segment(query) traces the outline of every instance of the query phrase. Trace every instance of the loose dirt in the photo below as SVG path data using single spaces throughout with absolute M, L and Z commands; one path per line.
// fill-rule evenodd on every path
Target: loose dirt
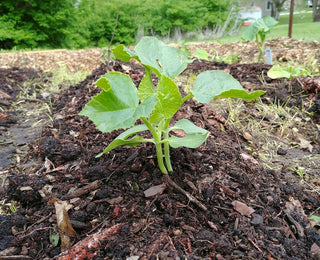
M 233 101 L 224 103 L 217 101 L 209 105 L 200 105 L 193 101 L 187 102 L 175 116 L 174 120 L 187 118 L 210 132 L 210 136 L 204 145 L 196 149 L 178 148 L 171 151 L 174 172 L 170 178 L 204 204 L 209 210 L 203 211 L 166 182 L 157 166 L 154 146 L 147 144 L 134 148 L 120 147 L 99 158 L 95 158 L 121 131 L 105 134 L 99 132 L 87 118 L 77 115 L 83 107 L 99 90 L 93 83 L 109 70 L 127 72 L 137 85 L 143 76 L 143 69 L 137 64 L 116 62 L 110 69 L 99 60 L 96 65 L 84 65 L 94 70 L 85 80 L 59 93 L 44 93 L 42 88 L 51 78 L 38 69 L 46 65 L 35 67 L 1 68 L 0 73 L 0 127 L 1 153 L 0 168 L 2 180 L 0 191 L 3 202 L 0 226 L 0 257 L 18 256 L 24 259 L 179 259 L 319 259 L 320 243 L 319 223 L 312 222 L 308 217 L 320 214 L 319 183 L 319 155 L 320 151 L 319 130 L 319 77 L 271 80 L 266 73 L 271 66 L 258 63 L 229 65 L 224 63 L 195 60 L 177 80 L 184 84 L 189 84 L 199 72 L 211 69 L 225 70 L 238 79 L 246 89 L 263 89 L 268 92 L 259 100 L 253 102 Z M 296 45 L 298 54 L 301 48 L 319 53 L 320 45 L 299 42 L 287 49 L 291 51 Z M 66 225 L 71 225 L 76 232 L 58 232 L 57 221 L 62 217 Z M 30 78 L 33 88 L 28 88 L 28 98 L 21 99 L 21 94 Z M 66 201 L 72 205 L 71 209 L 64 207 L 61 214 L 57 213 L 57 206 Z M 73 247 L 62 254 L 61 249 L 72 244 L 64 239 L 70 237 Z M 46 104 L 53 104 L 52 113 L 46 112 Z M 71 60 L 74 68 L 84 60 Z M 146 196 L 146 192 L 158 191 L 154 196 Z M 255 50 L 246 48 L 247 53 L 257 54 Z M 292 57 L 283 51 L 281 56 Z M 270 105 L 267 111 L 261 104 Z

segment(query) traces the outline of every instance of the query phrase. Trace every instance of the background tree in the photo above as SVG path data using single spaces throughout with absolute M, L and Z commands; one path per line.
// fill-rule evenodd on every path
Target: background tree
M 312 1 L 313 5 L 313 21 L 315 22 L 319 22 L 320 20 L 320 1 L 318 0 L 314 0 Z
M 118 10 L 119 16 L 115 33 L 113 43 L 122 43 L 126 45 L 134 44 L 138 33 L 142 35 L 172 36 L 177 28 L 183 33 L 209 28 L 211 29 L 217 25 L 222 26 L 227 19 L 231 5 L 238 1 L 232 0 L 123 0 L 43 0 L 0 0 L 0 48 L 5 49 L 20 48 L 67 48 L 100 47 L 107 46 L 111 38 Z
M 278 22 L 280 19 L 280 12 L 284 4 L 287 0 L 272 0 L 271 16 L 277 20 Z
M 45 47 L 49 48 L 70 47 L 73 36 L 69 39 L 76 9 L 74 5 L 77 0 L 49 0 L 45 1 L 39 0 L 1 0 L 0 5 L 0 48 L 9 49 L 14 47 L 23 48 Z

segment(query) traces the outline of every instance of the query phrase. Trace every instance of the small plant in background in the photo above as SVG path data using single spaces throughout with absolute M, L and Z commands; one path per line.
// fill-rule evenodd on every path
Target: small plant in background
M 242 39 L 246 41 L 251 41 L 256 40 L 256 43 L 259 50 L 259 53 L 258 62 L 260 62 L 264 48 L 265 43 L 266 39 L 266 36 L 274 26 L 278 23 L 273 17 L 269 16 L 257 19 L 254 23 L 250 24 L 243 33 L 242 35 Z
M 209 55 L 207 51 L 203 49 L 197 49 L 193 55 L 195 57 L 200 60 L 209 60 Z
M 153 37 L 144 37 L 137 45 L 134 52 L 121 45 L 116 47 L 112 50 L 115 58 L 128 62 L 132 59 L 139 61 L 145 68 L 145 74 L 137 89 L 129 76 L 118 72 L 109 72 L 99 79 L 95 84 L 103 90 L 89 102 L 79 114 L 85 116 L 93 121 L 98 129 L 103 132 L 111 132 L 118 129 L 127 129 L 106 147 L 104 151 L 96 156 L 99 157 L 121 145 L 136 146 L 144 142 L 151 142 L 156 146 L 157 159 L 160 170 L 165 174 L 173 171 L 170 158 L 169 147 L 175 148 L 182 147 L 195 148 L 199 146 L 207 139 L 209 132 L 197 126 L 187 119 L 182 119 L 171 125 L 173 116 L 187 100 L 194 97 L 198 102 L 207 103 L 217 97 L 238 98 L 250 100 L 259 97 L 265 91 L 257 91 L 249 93 L 244 90 L 238 81 L 224 71 L 207 71 L 199 74 L 194 83 L 193 87 L 188 94 L 182 97 L 178 88 L 173 79 L 183 72 L 191 61 L 182 50 L 167 45 Z M 153 138 L 144 138 L 137 134 L 148 130 Z M 158 86 L 154 85 L 151 77 L 152 71 L 159 79 Z M 175 132 L 183 132 L 182 136 L 174 136 Z M 139 118 L 144 123 L 135 125 Z
M 278 64 L 272 66 L 270 70 L 267 73 L 268 77 L 273 78 L 271 79 L 284 78 L 292 79 L 296 77 L 303 77 L 312 76 L 312 74 L 310 70 L 306 67 L 302 66 L 292 66 L 290 65 L 282 66 Z
M 239 55 L 231 53 L 225 56 L 220 56 L 217 51 L 218 50 L 212 49 L 213 54 L 212 59 L 214 61 L 219 62 L 223 62 L 228 64 L 232 64 L 239 63 L 241 59 Z
M 237 55 L 233 54 L 229 54 L 225 56 L 219 56 L 217 51 L 214 49 L 212 49 L 212 55 L 209 55 L 209 54 L 206 50 L 202 49 L 197 49 L 193 55 L 196 58 L 200 60 L 209 60 L 221 63 L 222 62 L 229 64 L 232 64 L 237 63 L 240 61 L 240 57 Z

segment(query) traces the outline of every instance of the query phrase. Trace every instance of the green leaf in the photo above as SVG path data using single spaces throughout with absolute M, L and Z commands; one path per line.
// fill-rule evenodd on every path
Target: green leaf
M 174 126 L 168 129 L 169 131 L 176 130 L 182 130 L 187 134 L 206 134 L 209 132 L 204 129 L 197 126 L 187 119 L 182 119 L 178 121 L 177 121 Z
M 139 99 L 142 101 L 149 97 L 150 96 L 156 94 L 156 91 L 154 87 L 153 83 L 151 79 L 151 72 L 149 68 L 146 68 L 145 74 L 139 85 L 138 92 Z
M 142 132 L 148 130 L 147 126 L 143 124 L 139 125 L 137 125 L 127 130 L 122 133 L 107 146 L 104 151 L 96 156 L 96 158 L 100 157 L 104 154 L 120 146 L 126 145 L 131 146 L 135 146 L 139 145 L 143 142 L 152 142 L 152 140 L 150 139 L 145 139 L 137 135 L 129 139 L 126 139 L 133 135 L 137 133 Z
M 173 136 L 169 138 L 169 143 L 172 148 L 184 147 L 191 148 L 196 148 L 203 144 L 203 143 L 207 138 L 209 136 L 198 134 L 191 134 L 184 137 L 179 137 Z
M 264 22 L 269 29 L 271 29 L 279 22 L 272 17 L 268 16 L 267 16 L 262 18 Z
M 208 60 L 208 52 L 205 50 L 201 49 L 197 49 L 195 53 L 194 54 L 195 57 L 199 59 L 206 60 Z
M 253 23 L 249 25 L 243 33 L 241 37 L 245 40 L 251 41 L 255 39 L 256 35 L 260 32 L 261 34 L 265 34 L 268 32 L 278 23 L 273 17 L 268 16 L 266 17 L 260 18 L 258 19 Z
M 112 49 L 113 55 L 114 53 L 115 58 L 121 60 L 125 62 L 128 62 L 133 58 L 139 61 L 139 57 L 133 52 L 129 49 L 127 48 L 123 45 L 118 45 L 117 47 L 113 48 Z
M 200 146 L 208 137 L 209 136 L 209 132 L 195 125 L 190 121 L 186 119 L 182 119 L 175 123 L 174 127 L 169 128 L 169 131 L 176 130 L 180 130 L 184 131 L 187 135 L 184 137 L 179 137 L 173 136 L 169 138 L 169 143 L 171 147 L 176 148 L 181 147 L 196 148 Z
M 103 132 L 110 132 L 117 129 L 131 127 L 139 117 L 136 113 L 139 101 L 136 87 L 128 75 L 116 72 L 109 72 L 97 81 L 95 84 L 104 90 L 92 99 L 84 108 L 80 113 L 80 115 L 88 116 L 96 125 L 99 130 Z
M 309 219 L 313 222 L 313 226 L 319 226 L 320 224 L 320 216 L 314 215 L 310 216 Z
M 218 94 L 215 98 L 219 97 L 224 98 L 240 98 L 246 100 L 251 100 L 255 99 L 259 97 L 265 93 L 266 92 L 261 90 L 250 92 L 249 94 L 248 92 L 244 90 L 235 89 L 231 89 L 229 90 L 224 92 L 219 95 Z
M 272 67 L 267 73 L 268 77 L 273 78 L 271 79 L 284 78 L 289 78 L 291 77 L 291 73 L 287 71 L 287 70 L 283 68 L 279 65 L 278 64 L 273 66 Z
M 157 103 L 157 98 L 156 94 L 153 94 L 146 99 L 141 102 L 141 103 L 137 108 L 134 115 L 134 118 L 146 117 L 150 117 L 149 116 L 154 109 L 155 107 L 156 101 Z
M 55 247 L 58 245 L 60 237 L 59 238 L 59 233 L 57 232 L 51 232 L 50 235 L 49 239 L 50 239 L 51 244 Z
M 200 73 L 195 82 L 191 92 L 197 100 L 201 103 L 209 103 L 213 99 L 217 97 L 227 97 L 240 98 L 249 100 L 254 99 L 260 96 L 266 92 L 262 91 L 257 91 L 249 93 L 244 90 L 239 82 L 226 72 L 222 71 L 218 71 L 207 71 Z
M 186 69 L 187 65 L 191 62 L 185 55 L 185 54 L 182 50 L 172 47 L 168 46 L 154 37 L 143 37 L 140 41 L 135 48 L 135 50 L 140 59 L 142 64 L 150 69 L 156 73 L 159 78 L 160 78 L 162 74 L 170 78 L 173 78 L 177 76 Z
M 169 78 L 165 76 L 162 76 L 159 82 L 157 89 L 157 102 L 154 110 L 150 117 L 150 122 L 153 122 L 152 123 L 161 121 L 163 119 L 171 119 L 175 113 L 179 110 L 182 103 L 181 95 L 180 94 L 179 89 L 173 81 Z

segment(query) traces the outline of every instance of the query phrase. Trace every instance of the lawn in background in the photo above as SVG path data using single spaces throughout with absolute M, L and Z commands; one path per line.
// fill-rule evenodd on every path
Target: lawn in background
M 312 13 L 297 13 L 299 14 L 294 14 L 293 21 L 292 34 L 292 38 L 307 41 L 313 41 L 315 40 L 320 42 L 320 22 L 312 22 Z M 276 38 L 281 37 L 288 37 L 288 33 L 289 15 L 281 15 L 279 23 L 275 26 L 267 36 L 267 40 Z M 243 26 L 237 35 L 230 36 L 226 36 L 216 41 L 222 43 L 230 43 L 234 42 L 241 41 L 241 36 L 246 27 Z

